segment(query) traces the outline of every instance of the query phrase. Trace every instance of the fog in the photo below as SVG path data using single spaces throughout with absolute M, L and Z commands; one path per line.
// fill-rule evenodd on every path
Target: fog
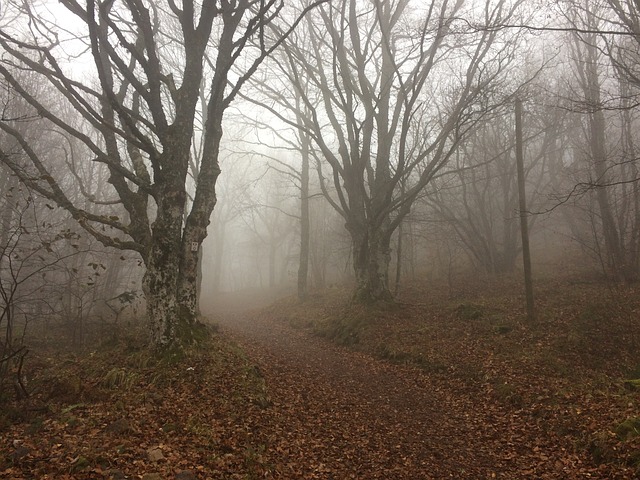
M 639 272 L 640 194 L 637 185 L 637 42 L 619 19 L 635 15 L 612 4 L 597 15 L 574 4 L 534 7 L 526 2 L 497 2 L 443 4 L 431 10 L 408 3 L 355 2 L 350 9 L 321 4 L 305 13 L 291 6 L 270 17 L 248 10 L 233 35 L 231 52 L 224 50 L 224 21 L 211 18 L 211 39 L 196 52 L 186 38 L 193 33 L 168 10 L 159 9 L 153 21 L 115 9 L 103 35 L 77 8 L 76 15 L 27 11 L 13 4 L 3 12 L 4 31 L 2 147 L 2 264 L 5 314 L 24 320 L 28 316 L 79 317 L 118 323 L 124 311 L 141 313 L 145 298 L 160 323 L 183 300 L 194 320 L 197 282 L 201 312 L 208 313 L 235 297 L 245 306 L 292 294 L 302 299 L 326 288 L 346 289 L 362 301 L 391 300 L 412 282 L 424 280 L 455 283 L 457 278 L 519 276 L 522 268 L 521 216 L 530 228 L 534 276 L 576 272 L 614 282 L 635 282 Z M 523 136 L 526 213 L 518 207 L 514 99 L 524 102 Z M 144 49 L 132 22 L 155 22 Z M 28 302 L 34 290 L 44 301 Z
M 434 0 L 86 0 L 5 0 L 0 7 L 0 445 L 0 474 L 18 478 L 488 478 L 638 478 L 640 463 L 640 323 L 640 1 Z

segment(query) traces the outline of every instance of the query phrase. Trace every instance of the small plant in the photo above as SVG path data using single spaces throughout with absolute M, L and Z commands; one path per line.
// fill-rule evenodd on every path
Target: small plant
M 402 363 L 408 360 L 409 356 L 407 352 L 395 348 L 388 345 L 389 344 L 384 343 L 377 346 L 375 350 L 376 357 L 396 363 Z
M 587 303 L 579 314 L 577 320 L 577 325 L 578 327 L 587 331 L 591 329 L 596 328 L 610 317 L 614 306 L 607 302 L 602 302 L 600 303 Z
M 468 321 L 481 319 L 485 315 L 484 307 L 476 304 L 468 303 L 463 303 L 458 306 L 455 311 L 459 319 Z
M 587 449 L 596 464 L 601 464 L 613 461 L 616 457 L 616 453 L 612 443 L 609 433 L 600 431 L 593 435 L 590 439 L 587 445 Z
M 122 388 L 127 390 L 133 387 L 138 382 L 138 375 L 133 372 L 128 372 L 124 369 L 120 368 L 112 368 L 104 377 L 102 383 L 107 388 L 113 389 Z
M 314 330 L 317 335 L 329 339 L 342 346 L 352 346 L 359 343 L 360 332 L 363 327 L 363 321 L 358 318 L 344 318 L 335 320 L 320 324 L 316 324 Z
M 495 325 L 493 329 L 496 334 L 501 335 L 505 335 L 509 333 L 513 330 L 513 327 L 509 325 Z
M 244 453 L 244 457 L 245 465 L 251 472 L 261 466 L 264 460 L 263 456 L 266 451 L 266 447 L 264 444 L 260 444 L 256 446 L 251 445 L 247 447 Z
M 631 368 L 629 372 L 627 373 L 626 378 L 631 380 L 634 379 L 640 379 L 640 364 L 637 364 L 635 367 Z
M 509 404 L 515 407 L 521 407 L 524 403 L 524 399 L 521 393 L 512 385 L 508 383 L 504 382 L 499 382 L 494 385 L 494 390 L 495 394 L 499 401 Z
M 264 378 L 259 368 L 255 366 L 248 366 L 245 375 L 245 380 L 247 385 L 252 393 L 249 397 L 249 401 L 263 409 L 271 406 L 272 402 L 269 396 L 267 386 Z
M 638 437 L 640 437 L 640 417 L 631 417 L 620 423 L 615 429 L 615 433 L 620 440 L 625 441 Z

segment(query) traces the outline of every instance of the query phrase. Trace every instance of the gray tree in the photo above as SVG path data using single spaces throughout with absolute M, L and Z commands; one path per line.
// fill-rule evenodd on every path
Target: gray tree
M 342 1 L 321 6 L 305 23 L 306 28 L 285 44 L 282 57 L 274 58 L 282 82 L 260 82 L 266 98 L 261 104 L 282 120 L 308 133 L 325 197 L 343 218 L 352 242 L 352 261 L 356 282 L 355 298 L 365 302 L 390 299 L 389 274 L 391 237 L 423 189 L 447 163 L 466 134 L 483 115 L 491 110 L 495 96 L 489 87 L 499 80 L 510 61 L 515 43 L 507 42 L 494 49 L 501 32 L 490 28 L 468 29 L 466 24 L 457 20 L 463 16 L 481 15 L 483 24 L 501 24 L 514 14 L 518 2 L 488 2 L 478 10 L 462 1 L 413 2 L 409 0 L 383 1 Z M 300 111 L 293 99 L 300 96 L 306 109 Z
M 107 174 L 108 184 L 101 197 L 88 201 L 116 201 L 125 214 L 95 213 L 90 204 L 74 202 L 65 192 L 64 178 L 51 170 L 51 153 L 33 147 L 36 137 L 23 134 L 16 126 L 17 118 L 0 118 L 0 128 L 16 139 L 29 164 L 15 164 L 12 155 L 0 148 L 0 159 L 30 188 L 66 209 L 83 228 L 106 246 L 137 251 L 147 268 L 142 286 L 146 297 L 152 342 L 157 348 L 180 347 L 195 340 L 197 330 L 197 259 L 216 201 L 215 186 L 220 170 L 218 161 L 224 112 L 245 82 L 294 27 L 281 26 L 282 35 L 269 43 L 264 28 L 278 19 L 284 6 L 282 0 L 222 0 L 206 2 L 183 1 L 103 0 L 61 0 L 62 7 L 73 16 L 73 35 L 30 4 L 13 4 L 15 20 L 0 31 L 0 44 L 4 50 L 0 70 L 12 94 L 25 99 L 31 108 L 30 114 L 46 120 L 49 128 L 82 142 L 87 161 L 98 163 Z M 54 98 L 22 83 L 16 72 L 24 69 L 35 72 L 41 85 L 49 85 L 59 93 Z M 190 159 L 198 163 L 191 201 L 187 194 Z M 200 101 L 207 117 L 202 132 L 195 129 L 195 112 Z M 204 58 L 212 59 L 206 96 L 199 95 L 206 69 Z M 200 159 L 189 158 L 195 136 L 203 137 Z M 68 74 L 74 62 L 86 70 L 79 75 Z M 244 67 L 240 74 L 229 75 L 234 63 Z M 78 52 L 78 42 L 84 42 L 84 51 Z
M 501 274 L 511 272 L 515 269 L 517 259 L 521 252 L 515 149 L 515 135 L 511 108 L 497 114 L 478 127 L 461 146 L 450 169 L 434 182 L 425 198 L 439 217 L 447 222 L 477 265 L 488 274 Z M 530 106 L 527 110 L 525 136 L 526 170 L 529 212 L 543 210 L 546 199 L 551 192 L 550 186 L 551 180 L 550 169 L 555 167 L 561 134 L 563 129 L 562 117 L 554 106 L 543 106 L 537 108 L 532 104 L 540 99 L 531 98 Z M 536 216 L 531 216 L 530 224 L 536 220 Z
M 606 271 L 616 280 L 635 281 L 638 277 L 640 261 L 640 196 L 637 154 L 637 116 L 634 110 L 634 98 L 638 99 L 637 66 L 633 59 L 639 43 L 630 40 L 624 33 L 634 32 L 630 16 L 637 8 L 630 5 L 625 7 L 613 0 L 600 5 L 574 4 L 566 15 L 572 26 L 579 27 L 572 32 L 571 52 L 575 76 L 575 89 L 569 103 L 575 114 L 578 126 L 574 150 L 574 169 L 584 166 L 578 174 L 574 192 L 586 194 L 586 201 L 593 201 L 594 207 L 590 212 L 594 247 Z M 613 35 L 610 25 L 618 26 L 621 35 Z

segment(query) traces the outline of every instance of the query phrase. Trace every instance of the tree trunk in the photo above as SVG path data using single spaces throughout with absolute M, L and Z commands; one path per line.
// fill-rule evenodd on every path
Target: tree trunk
M 327 256 L 325 253 L 325 247 L 324 243 L 327 239 L 323 238 L 319 239 L 317 235 L 314 235 L 314 241 L 311 245 L 310 251 L 311 255 L 310 255 L 313 284 L 314 288 L 320 290 L 325 288 L 326 284 Z
M 225 244 L 226 226 L 226 222 L 222 220 L 215 225 L 216 227 L 214 234 L 215 236 L 213 244 L 214 245 L 213 260 L 213 269 L 212 292 L 218 294 L 221 290 L 221 283 L 223 272 L 223 261 Z
M 301 180 L 301 200 L 300 223 L 301 230 L 300 239 L 300 246 L 299 263 L 297 283 L 297 294 L 299 299 L 303 301 L 307 298 L 308 292 L 309 250 L 310 252 L 310 220 L 309 197 L 309 140 L 305 132 L 301 132 L 302 148 L 302 160 L 300 182 Z
M 533 286 L 531 262 L 529 243 L 529 236 L 527 212 L 525 186 L 524 161 L 524 152 L 522 118 L 522 103 L 520 99 L 516 98 L 515 106 L 516 114 L 515 124 L 516 130 L 516 155 L 518 182 L 519 204 L 519 210 L 521 230 L 521 237 L 523 261 L 527 319 L 532 322 L 535 318 L 535 310 Z
M 609 179 L 608 171 L 609 167 L 607 163 L 605 128 L 606 124 L 604 115 L 601 105 L 599 76 L 595 65 L 587 64 L 587 78 L 589 82 L 590 90 L 587 97 L 592 107 L 593 111 L 589 113 L 589 139 L 594 171 L 596 176 L 596 197 L 600 213 L 602 231 L 609 264 L 616 280 L 622 280 L 624 276 L 625 255 L 621 243 L 617 224 L 613 212 L 607 186 Z
M 147 303 L 147 310 L 150 326 L 152 344 L 158 349 L 179 350 L 192 343 L 202 334 L 197 318 L 198 295 L 197 288 L 199 251 L 206 234 L 206 230 L 215 202 L 214 186 L 219 170 L 201 168 L 197 180 L 198 184 L 208 182 L 206 188 L 199 185 L 188 217 L 184 220 L 184 211 L 187 198 L 184 181 L 186 175 L 187 155 L 178 152 L 188 152 L 188 148 L 175 143 L 175 152 L 171 160 L 173 167 L 172 173 L 158 182 L 159 189 L 156 221 L 154 223 L 151 243 L 146 259 L 146 270 L 143 280 L 143 288 Z
M 604 240 L 606 262 L 615 280 L 623 280 L 626 261 L 626 254 L 624 246 L 623 231 L 617 222 L 609 190 L 610 174 L 611 165 L 607 158 L 606 135 L 606 122 L 601 94 L 602 84 L 599 70 L 601 57 L 601 53 L 594 43 L 585 42 L 582 63 L 578 65 L 580 78 L 587 108 L 589 153 L 591 158 L 593 171 L 595 175 L 595 197 L 598 207 L 601 225 L 600 232 Z M 593 23 L 596 16 L 590 16 L 588 20 Z M 595 35 L 591 40 L 595 41 Z
M 378 231 L 364 233 L 352 232 L 353 250 L 353 262 L 356 284 L 354 299 L 359 302 L 368 304 L 380 301 L 391 301 L 393 297 L 389 287 L 389 268 L 391 257 L 389 238 Z
M 395 279 L 394 294 L 396 295 L 398 294 L 401 277 L 402 269 L 402 260 L 403 254 L 402 250 L 403 244 L 403 222 L 401 222 L 398 227 L 397 255 L 396 256 L 396 268 Z
M 182 225 L 185 197 L 185 193 L 165 188 L 159 204 L 157 216 L 153 229 L 152 240 L 146 260 L 146 270 L 143 280 L 143 288 L 147 303 L 147 310 L 150 327 L 152 344 L 159 348 L 166 348 L 177 339 L 176 335 L 178 323 L 182 320 L 179 315 L 178 302 L 178 281 L 181 250 Z M 187 323 L 192 319 L 184 319 Z

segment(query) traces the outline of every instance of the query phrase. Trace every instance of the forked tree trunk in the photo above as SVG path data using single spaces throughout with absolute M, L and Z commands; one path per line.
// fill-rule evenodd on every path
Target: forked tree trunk
M 210 157 L 210 162 L 203 162 L 197 179 L 198 187 L 189 215 L 184 219 L 186 196 L 184 181 L 187 159 L 178 153 L 174 154 L 175 175 L 164 178 L 158 197 L 157 216 L 153 226 L 152 240 L 146 259 L 146 270 L 143 283 L 151 334 L 151 341 L 156 349 L 181 349 L 197 340 L 201 333 L 198 322 L 198 265 L 199 253 L 216 200 L 214 187 L 220 171 L 216 159 L 221 135 L 217 135 L 212 150 L 214 156 Z M 176 152 L 189 150 L 176 145 Z
M 156 349 L 182 348 L 195 342 L 199 336 L 197 281 L 198 273 L 198 247 L 193 251 L 189 248 L 181 248 L 181 241 L 166 235 L 157 235 L 161 238 L 155 238 L 148 258 L 146 271 L 143 280 L 143 288 L 147 304 L 147 312 L 151 334 L 151 341 Z M 166 245 L 178 243 L 177 248 L 169 249 Z

